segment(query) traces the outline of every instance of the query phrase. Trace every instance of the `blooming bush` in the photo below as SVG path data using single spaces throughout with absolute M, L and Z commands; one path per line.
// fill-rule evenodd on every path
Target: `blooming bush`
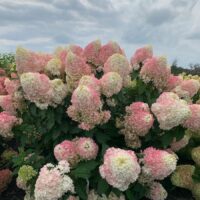
M 137 50 L 129 61 L 121 47 L 115 42 L 109 42 L 103 46 L 98 39 L 88 44 L 85 48 L 75 45 L 57 48 L 52 54 L 34 52 L 20 47 L 16 51 L 16 70 L 14 75 L 2 73 L 0 81 L 0 133 L 2 144 L 9 144 L 10 140 L 18 147 L 18 152 L 10 159 L 12 163 L 11 168 L 18 173 L 16 181 L 18 187 L 24 190 L 26 194 L 24 199 L 39 200 L 53 200 L 78 199 L 82 200 L 107 199 L 127 200 L 147 198 L 153 200 L 166 200 L 169 187 L 169 176 L 173 174 L 171 179 L 174 185 L 192 190 L 194 196 L 198 199 L 199 182 L 194 184 L 190 171 L 188 177 L 179 176 L 177 162 L 182 163 L 180 151 L 191 145 L 191 141 L 196 138 L 200 138 L 200 123 L 198 98 L 200 84 L 195 80 L 185 80 L 179 76 L 173 76 L 165 58 L 155 56 L 151 47 L 144 47 Z M 199 150 L 196 146 L 197 140 L 192 151 L 192 157 L 196 164 L 199 165 Z M 184 180 L 190 180 L 184 184 Z

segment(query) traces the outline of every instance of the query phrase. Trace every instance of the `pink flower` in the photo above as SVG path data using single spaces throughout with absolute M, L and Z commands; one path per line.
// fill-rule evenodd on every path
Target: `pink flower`
M 190 98 L 191 98 L 198 92 L 200 88 L 200 84 L 198 80 L 192 79 L 188 80 L 184 80 L 179 84 L 181 85 L 179 85 L 173 89 L 173 93 L 174 92 L 180 97 L 187 98 L 185 99 Z
M 150 112 L 150 110 L 148 104 L 147 104 L 143 102 L 135 102 L 131 104 L 131 105 L 126 107 L 126 112 L 131 114 L 132 113 L 136 113 L 142 111 L 146 112 Z
M 84 77 L 83 75 L 79 82 L 79 85 L 81 85 L 89 87 L 95 89 L 95 91 L 99 93 L 100 91 L 100 82 L 94 75 L 90 75 L 89 77 L 89 75 L 85 75 Z
M 181 76 L 170 75 L 169 79 L 168 80 L 167 85 L 165 90 L 167 91 L 171 91 L 173 89 L 177 86 L 181 84 L 183 80 Z
M 135 182 L 137 179 L 139 175 L 140 171 L 140 166 L 138 163 L 137 158 L 134 152 L 135 151 L 121 149 L 112 147 L 112 148 L 107 149 L 105 154 L 104 155 L 104 161 L 103 165 L 101 165 L 99 169 L 101 177 L 105 179 L 109 184 L 118 189 L 121 191 L 123 191 L 127 190 L 130 184 Z
M 119 45 L 115 42 L 109 41 L 111 42 L 109 42 L 101 47 L 99 54 L 99 56 L 100 64 L 102 65 L 106 62 L 109 57 L 116 53 L 121 54 L 123 54 L 123 52 Z
M 148 192 L 147 197 L 148 198 L 152 200 L 165 200 L 167 197 L 167 192 L 163 186 L 158 182 L 154 182 L 152 183 L 151 183 L 150 187 L 150 191 Z
M 21 74 L 25 72 L 39 72 L 43 71 L 45 66 L 47 63 L 47 62 L 53 57 L 49 54 L 36 53 L 28 50 L 21 47 L 18 47 L 16 51 L 16 58 L 15 56 L 16 64 L 16 68 L 18 73 Z
M 152 114 L 151 115 L 148 109 L 148 105 L 142 102 L 134 102 L 128 107 L 126 107 L 127 112 L 128 111 L 124 118 L 124 126 L 125 128 L 124 133 L 126 134 L 129 132 L 130 135 L 132 131 L 132 134 L 135 134 L 139 136 L 145 136 L 149 131 L 153 124 L 154 120 Z M 139 106 L 141 107 L 136 107 Z M 145 109 L 146 111 L 143 110 Z M 132 109 L 134 110 L 131 110 Z M 139 110 L 140 109 L 142 110 Z
M 76 146 L 76 150 L 81 159 L 88 160 L 95 159 L 97 155 L 98 151 L 98 147 L 96 143 L 95 143 L 93 139 L 85 137 L 82 137 L 78 139 L 75 142 Z
M 72 105 L 67 109 L 67 113 L 73 120 L 78 122 L 80 123 L 79 127 L 85 130 L 89 130 L 93 128 L 94 128 L 95 125 L 99 124 L 106 123 L 108 119 L 108 115 L 105 113 L 108 111 L 102 111 L 102 103 L 100 98 L 100 94 L 96 90 L 91 87 L 86 86 L 82 85 L 79 85 L 74 91 L 72 95 L 72 100 L 71 98 Z
M 187 134 L 185 134 L 183 138 L 177 141 L 176 142 L 176 138 L 174 138 L 170 146 L 172 146 L 170 148 L 175 152 L 176 152 L 183 148 L 187 146 L 189 142 L 191 136 Z
M 139 136 L 145 136 L 149 131 L 152 126 L 154 121 L 153 117 L 150 113 L 144 112 L 139 112 L 136 114 L 133 113 L 132 115 L 128 116 L 125 117 L 125 128 L 130 130 L 131 128 L 133 132 L 133 133 Z
M 86 58 L 87 62 L 91 63 L 97 66 L 100 64 L 99 57 L 100 50 L 101 48 L 101 44 L 100 40 L 96 40 L 94 41 L 93 41 L 87 45 L 84 49 L 84 55 Z
M 131 65 L 134 70 L 138 70 L 140 68 L 140 64 L 143 64 L 146 59 L 151 58 L 152 58 L 153 54 L 153 51 L 151 46 L 147 46 L 142 48 L 137 49 L 131 58 Z
M 47 108 L 49 104 L 51 95 L 50 93 L 51 91 L 51 83 L 49 77 L 44 74 L 28 72 L 29 73 L 25 73 L 20 76 L 20 81 L 24 94 L 25 98 L 32 102 L 36 103 L 36 105 L 42 109 Z
M 11 182 L 12 178 L 12 172 L 8 169 L 2 169 L 4 170 L 0 170 L 0 194 L 5 190 L 10 182 Z
M 190 117 L 191 113 L 186 101 L 180 99 L 175 93 L 169 92 L 163 92 L 156 101 L 156 103 L 152 104 L 151 110 L 157 118 L 157 119 L 160 124 L 160 128 L 164 130 L 169 130 L 183 123 L 184 123 L 184 121 Z
M 64 48 L 60 47 L 59 47 L 55 50 L 55 54 L 54 52 L 56 58 L 58 58 L 61 62 L 61 71 L 63 72 L 65 68 L 65 64 L 68 51 Z
M 105 64 L 104 65 L 104 69 L 103 67 L 104 73 L 113 72 L 117 72 L 123 79 L 127 77 L 130 74 L 131 70 L 129 63 L 126 57 L 125 56 L 118 53 L 116 53 L 114 54 L 108 58 Z
M 122 79 L 120 75 L 116 72 L 109 72 L 105 74 L 104 74 L 102 78 L 100 80 L 101 86 L 101 90 L 103 94 L 107 97 L 111 97 L 113 95 L 119 93 L 122 88 Z
M 78 56 L 70 51 L 69 51 L 66 58 L 65 67 L 66 77 L 67 81 L 71 82 L 72 86 L 71 87 L 73 88 L 77 86 L 80 78 L 85 75 L 89 75 L 91 74 L 91 70 L 90 66 L 86 64 L 84 59 L 83 58 Z
M 158 150 L 152 147 L 148 147 L 150 148 L 146 148 L 143 153 L 144 155 L 143 159 L 142 160 L 144 166 L 142 168 L 142 172 L 147 176 L 151 178 L 149 179 L 156 180 L 162 180 L 171 174 L 176 168 L 177 161 L 177 157 L 173 154 L 169 153 L 166 151 L 162 150 Z
M 66 48 L 68 53 L 69 51 L 70 53 L 70 51 L 76 55 L 82 57 L 83 55 L 83 50 L 80 46 L 76 45 L 72 45 L 74 44 L 70 45 Z
M 0 73 L 1 77 L 2 75 L 6 75 L 6 71 L 4 69 L 0 68 Z
M 7 93 L 4 82 L 5 82 L 6 77 L 0 77 L 0 95 L 6 95 Z
M 72 95 L 71 101 L 73 105 L 82 110 L 88 109 L 95 110 L 95 109 L 100 107 L 101 105 L 100 94 L 93 89 L 92 87 L 88 87 L 83 85 L 79 85 L 74 91 Z
M 191 104 L 193 105 L 189 105 L 189 109 L 190 108 L 192 114 L 191 115 L 183 124 L 184 127 L 189 129 L 195 132 L 196 132 L 200 131 L 200 104 Z
M 77 163 L 78 161 L 78 157 L 75 144 L 73 141 L 65 140 L 63 142 L 55 146 L 54 150 L 54 154 L 55 158 L 59 161 L 63 160 L 67 160 L 69 163 L 73 165 Z
M 19 80 L 11 80 L 7 78 L 6 78 L 4 82 L 5 87 L 8 94 L 12 95 L 17 91 L 20 86 L 20 84 Z
M 13 99 L 11 95 L 0 95 L 0 107 L 5 111 L 6 111 L 11 114 L 16 114 L 16 110 L 14 104 Z
M 1 112 L 0 115 L 0 135 L 5 138 L 12 138 L 13 136 L 12 129 L 14 126 L 15 125 L 20 122 L 19 121 L 15 116 L 13 116 L 6 112 Z
M 47 75 L 52 76 L 61 76 L 59 75 L 63 74 L 64 70 L 63 69 L 61 60 L 58 58 L 52 58 L 52 59 L 48 61 L 47 65 L 46 65 L 44 70 Z
M 72 179 L 67 175 L 65 175 L 65 169 L 63 172 L 62 167 L 59 162 L 57 167 L 51 164 L 47 164 L 41 168 L 40 172 L 35 185 L 35 190 L 34 192 L 35 200 L 56 200 L 62 197 L 65 193 L 70 192 L 74 193 L 74 187 Z
M 153 84 L 157 89 L 162 91 L 166 86 L 169 78 L 171 74 L 171 71 L 167 64 L 166 58 L 162 57 L 157 57 L 159 58 L 154 57 L 152 58 L 150 58 L 145 61 L 143 66 L 142 67 L 140 72 L 140 76 L 145 83 L 147 83 L 152 82 Z

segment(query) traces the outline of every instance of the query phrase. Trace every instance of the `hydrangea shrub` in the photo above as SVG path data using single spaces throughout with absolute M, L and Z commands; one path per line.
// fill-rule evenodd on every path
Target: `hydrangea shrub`
M 25 199 L 38 200 L 60 200 L 73 199 L 88 200 L 101 199 L 138 200 L 144 197 L 153 200 L 165 200 L 167 196 L 169 177 L 176 169 L 179 158 L 176 152 L 185 147 L 189 142 L 192 136 L 187 134 L 186 128 L 194 133 L 200 131 L 200 125 L 199 108 L 196 100 L 199 93 L 200 84 L 195 80 L 187 81 L 180 77 L 173 75 L 165 57 L 153 55 L 153 49 L 149 46 L 136 50 L 130 60 L 126 56 L 124 50 L 115 42 L 111 41 L 103 45 L 97 40 L 90 43 L 84 48 L 77 45 L 70 45 L 66 47 L 59 47 L 52 54 L 34 52 L 20 47 L 16 49 L 16 74 L 11 76 L 1 76 L 0 83 L 0 106 L 2 110 L 0 114 L 0 136 L 3 141 L 15 141 L 19 147 L 17 156 L 12 159 L 14 171 L 18 173 L 17 182 L 18 187 L 24 190 L 26 194 Z M 192 155 L 194 160 L 198 163 L 198 150 L 194 149 Z M 195 184 L 193 195 L 198 196 L 199 185 Z M 177 186 L 185 185 L 179 180 Z

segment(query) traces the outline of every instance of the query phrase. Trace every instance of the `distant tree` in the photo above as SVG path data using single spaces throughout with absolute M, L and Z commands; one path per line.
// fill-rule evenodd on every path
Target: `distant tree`
M 171 66 L 171 70 L 173 74 L 177 75 L 184 72 L 187 74 L 196 75 L 200 75 L 200 64 L 196 63 L 198 64 L 191 64 L 190 63 L 189 68 L 185 68 L 178 66 L 177 61 L 176 59 L 175 62 L 174 60 Z

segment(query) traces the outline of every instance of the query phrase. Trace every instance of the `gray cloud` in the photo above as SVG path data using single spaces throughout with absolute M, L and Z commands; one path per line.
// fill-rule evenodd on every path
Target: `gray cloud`
M 84 47 L 87 43 L 98 38 L 104 43 L 110 40 L 116 40 L 126 51 L 129 58 L 136 48 L 149 44 L 153 45 L 155 54 L 161 55 L 165 53 L 171 63 L 176 58 L 181 65 L 186 66 L 190 63 L 200 62 L 199 58 L 200 50 L 199 46 L 200 42 L 200 30 L 199 26 L 200 14 L 199 15 L 200 3 L 198 0 L 148 0 L 144 1 L 138 0 L 103 0 L 99 1 L 93 0 L 22 0 L 18 1 L 6 0 L 0 0 L 0 52 L 15 51 L 16 45 L 21 45 L 34 50 L 45 51 L 53 51 L 59 45 L 65 45 L 75 43 Z

